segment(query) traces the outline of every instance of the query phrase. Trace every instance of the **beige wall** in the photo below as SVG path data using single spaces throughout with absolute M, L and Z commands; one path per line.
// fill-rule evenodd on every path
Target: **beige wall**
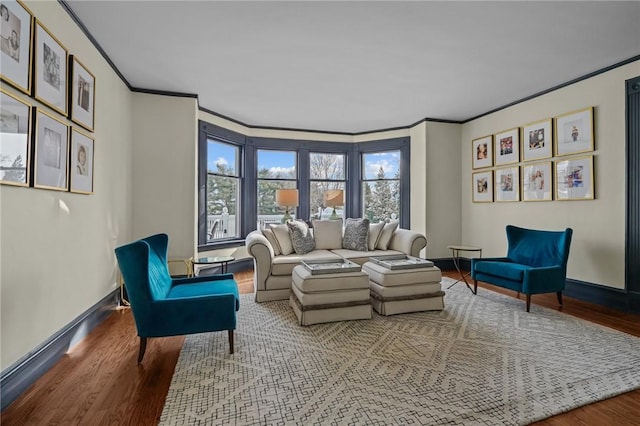
M 94 195 L 85 195 L 30 188 L 0 186 L 1 366 L 3 370 L 33 350 L 116 288 L 116 263 L 113 248 L 130 240 L 132 207 L 131 176 L 132 113 L 130 92 L 57 2 L 25 2 L 34 14 L 63 43 L 66 48 L 86 65 L 96 77 L 95 156 Z M 34 99 L 22 94 L 22 99 L 35 106 L 41 106 Z M 18 93 L 6 85 L 2 85 L 8 92 Z
M 632 63 L 462 125 L 461 152 L 462 177 L 461 212 L 462 239 L 464 243 L 483 247 L 485 256 L 497 256 L 506 254 L 505 225 L 510 224 L 531 228 L 560 230 L 570 226 L 574 231 L 568 268 L 568 277 L 615 288 L 624 288 L 625 214 L 625 80 L 640 75 L 640 60 Z M 593 154 L 595 158 L 595 200 L 503 203 L 471 203 L 471 180 L 471 143 L 472 139 L 583 108 L 595 106 L 595 128 L 596 148 Z

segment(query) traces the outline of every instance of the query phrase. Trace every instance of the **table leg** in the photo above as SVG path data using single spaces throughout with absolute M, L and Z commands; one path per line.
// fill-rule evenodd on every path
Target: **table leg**
M 470 286 L 466 278 L 469 274 L 464 274 L 460 266 L 460 250 L 452 249 L 453 254 L 452 258 L 455 267 L 457 271 L 460 275 L 460 279 L 459 279 L 446 288 L 449 289 L 459 282 L 461 281 L 465 283 L 466 287 L 473 293 L 473 289 Z

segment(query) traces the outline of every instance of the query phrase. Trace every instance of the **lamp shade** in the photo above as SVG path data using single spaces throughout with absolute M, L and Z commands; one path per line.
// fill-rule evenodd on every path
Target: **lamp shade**
M 344 206 L 344 191 L 339 189 L 335 189 L 333 190 L 328 190 L 324 192 L 323 196 L 325 205 L 329 207 Z
M 299 205 L 298 190 L 296 189 L 281 189 L 276 191 L 276 205 L 279 207 L 296 207 Z

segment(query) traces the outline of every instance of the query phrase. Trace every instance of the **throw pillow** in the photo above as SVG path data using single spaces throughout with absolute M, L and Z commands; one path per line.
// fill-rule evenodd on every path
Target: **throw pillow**
M 273 231 L 271 229 L 265 228 L 261 230 L 267 240 L 268 240 L 272 247 L 274 252 L 274 255 L 280 255 L 281 253 L 280 247 L 278 242 Z
M 370 221 L 366 218 L 357 219 L 349 218 L 346 221 L 346 225 L 342 242 L 342 248 L 359 251 L 368 251 L 368 238 Z
M 378 222 L 380 223 L 370 224 L 369 229 L 368 245 L 368 249 L 371 251 L 375 250 L 385 224 L 384 222 Z
M 288 255 L 294 252 L 291 240 L 289 233 L 287 224 L 270 224 L 270 228 L 273 232 L 275 236 L 279 246 L 282 255 Z
M 315 248 L 319 250 L 324 249 L 328 250 L 335 249 L 342 249 L 342 220 L 313 220 L 312 225 L 314 230 Z
M 380 236 L 376 247 L 380 250 L 388 250 L 388 248 L 394 232 L 398 226 L 398 222 L 396 221 L 385 224 Z
M 287 224 L 289 231 L 291 242 L 295 253 L 302 255 L 311 252 L 315 247 L 315 241 L 313 235 L 305 221 L 301 220 L 295 220 L 293 221 L 288 221 Z

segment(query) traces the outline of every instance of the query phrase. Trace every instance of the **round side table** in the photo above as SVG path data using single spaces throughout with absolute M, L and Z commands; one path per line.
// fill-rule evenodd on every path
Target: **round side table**
M 221 273 L 227 273 L 228 263 L 233 261 L 236 259 L 232 256 L 210 256 L 212 257 L 190 258 L 191 268 L 191 276 L 195 276 L 195 265 L 221 265 Z
M 481 259 L 482 257 L 482 248 L 478 247 L 463 245 L 449 245 L 448 248 L 452 250 L 452 258 L 454 265 L 456 269 L 460 275 L 460 279 L 459 279 L 448 287 L 448 289 L 452 287 L 459 282 L 464 282 L 467 287 L 471 292 L 475 294 L 473 290 L 470 286 L 466 278 L 470 275 L 470 272 L 465 274 L 461 269 L 460 264 L 460 252 L 479 252 Z

